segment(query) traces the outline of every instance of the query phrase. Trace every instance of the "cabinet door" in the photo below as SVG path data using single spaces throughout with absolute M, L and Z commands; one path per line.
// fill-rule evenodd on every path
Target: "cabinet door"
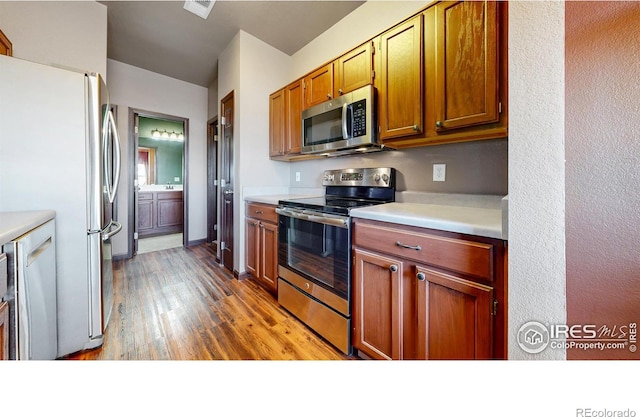
M 353 284 L 353 346 L 373 359 L 403 359 L 403 323 L 402 286 L 403 262 L 396 259 L 365 251 L 355 248 L 355 262 Z
M 260 274 L 259 265 L 259 246 L 260 242 L 259 233 L 259 226 L 260 222 L 250 218 L 246 218 L 245 231 L 246 229 L 246 246 L 245 250 L 246 264 L 246 271 L 254 277 L 259 278 Z
M 270 95 L 269 100 L 269 139 L 270 157 L 282 156 L 284 152 L 285 122 L 285 101 L 284 90 L 280 90 Z
M 436 77 L 435 94 L 436 130 L 439 131 L 495 122 L 499 121 L 498 36 L 498 24 L 497 1 L 450 1 L 438 3 L 435 7 L 436 19 L 436 56 L 435 65 Z
M 423 126 L 423 80 L 422 15 L 418 15 L 381 35 L 379 44 L 380 56 L 378 60 L 376 83 L 378 91 L 380 138 L 385 139 L 415 135 L 422 132 Z
M 168 200 L 158 199 L 157 204 L 157 228 L 183 225 L 183 204 L 182 200 L 172 199 Z
M 373 51 L 372 42 L 368 42 L 337 59 L 334 63 L 335 78 L 334 79 L 334 97 L 344 94 L 367 85 L 372 84 L 373 78 Z
M 270 223 L 260 223 L 260 276 L 265 284 L 273 291 L 277 291 L 278 267 L 278 226 Z
M 329 63 L 304 77 L 303 81 L 304 89 L 304 107 L 305 109 L 333 98 L 333 63 Z
M 153 213 L 154 213 L 153 206 L 154 205 L 153 200 L 145 200 L 139 199 L 138 204 L 138 231 L 143 232 L 154 228 Z
M 302 80 L 300 79 L 286 87 L 284 91 L 285 95 L 285 140 L 284 153 L 289 154 L 297 154 L 301 153 L 302 140 L 301 125 L 301 117 L 303 102 L 303 95 Z
M 428 268 L 417 266 L 415 279 L 419 281 L 417 296 L 417 350 L 418 358 L 427 359 L 490 359 L 492 355 L 492 317 L 493 291 L 491 287 L 469 281 Z
M 0 302 L 0 360 L 9 360 L 9 325 L 8 306 L 8 302 Z

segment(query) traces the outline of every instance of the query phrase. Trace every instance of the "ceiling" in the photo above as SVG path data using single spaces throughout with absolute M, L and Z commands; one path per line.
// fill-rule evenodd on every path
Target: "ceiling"
M 208 88 L 217 77 L 219 55 L 240 29 L 289 55 L 293 54 L 344 17 L 365 2 L 336 0 L 330 1 L 275 1 L 217 0 L 207 20 L 183 9 L 184 1 L 98 1 L 108 8 L 108 58 Z

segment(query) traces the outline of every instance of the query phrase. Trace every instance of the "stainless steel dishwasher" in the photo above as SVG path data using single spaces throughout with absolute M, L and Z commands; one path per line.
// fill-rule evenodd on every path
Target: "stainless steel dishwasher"
M 55 227 L 55 218 L 2 246 L 9 261 L 8 289 L 7 293 L 10 311 L 10 359 L 33 360 L 55 359 L 57 355 L 57 305 Z

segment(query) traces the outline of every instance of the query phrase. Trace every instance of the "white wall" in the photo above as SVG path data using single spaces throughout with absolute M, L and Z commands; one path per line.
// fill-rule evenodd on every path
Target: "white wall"
M 218 94 L 218 104 L 229 92 L 234 91 L 234 173 L 235 177 L 234 218 L 234 269 L 241 274 L 245 271 L 245 256 L 244 252 L 245 230 L 244 218 L 245 214 L 244 199 L 246 189 L 252 194 L 259 193 L 259 189 L 271 190 L 275 187 L 288 187 L 289 166 L 283 162 L 269 160 L 269 94 L 284 86 L 288 79 L 289 57 L 285 54 L 244 31 L 240 31 L 221 55 L 219 61 Z
M 188 172 L 186 188 L 188 188 L 188 233 L 189 241 L 205 240 L 207 235 L 206 198 L 206 138 L 207 116 L 207 88 L 168 77 L 113 60 L 108 60 L 108 69 L 110 76 L 108 85 L 111 101 L 118 106 L 118 130 L 123 140 L 123 163 L 118 200 L 117 216 L 123 224 L 123 232 L 114 237 L 114 256 L 128 253 L 128 235 L 134 232 L 128 228 L 125 222 L 129 215 L 128 210 L 130 197 L 129 188 L 135 178 L 128 169 L 130 140 L 129 135 L 129 108 L 170 115 L 185 118 L 189 120 L 188 141 Z
M 564 201 L 565 179 L 564 160 L 564 3 L 556 1 L 516 1 L 509 4 L 509 226 L 509 358 L 514 359 L 565 359 L 565 350 L 549 349 L 534 355 L 527 354 L 517 345 L 516 336 L 519 328 L 525 323 L 533 320 L 546 324 L 564 324 L 566 319 Z
M 106 74 L 107 66 L 107 7 L 95 2 L 52 2 L 42 1 L 14 2 L 0 1 L 0 28 L 12 43 L 13 56 L 19 58 L 44 64 L 65 67 L 79 70 Z

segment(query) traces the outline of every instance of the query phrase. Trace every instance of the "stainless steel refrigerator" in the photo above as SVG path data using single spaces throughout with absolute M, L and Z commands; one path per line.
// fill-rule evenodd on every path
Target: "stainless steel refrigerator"
M 0 211 L 43 210 L 51 209 L 56 211 L 57 333 L 57 356 L 61 357 L 71 353 L 100 346 L 113 308 L 113 281 L 111 237 L 120 231 L 122 225 L 113 219 L 120 172 L 120 147 L 115 121 L 104 80 L 100 75 L 73 71 L 34 63 L 12 57 L 0 56 Z

